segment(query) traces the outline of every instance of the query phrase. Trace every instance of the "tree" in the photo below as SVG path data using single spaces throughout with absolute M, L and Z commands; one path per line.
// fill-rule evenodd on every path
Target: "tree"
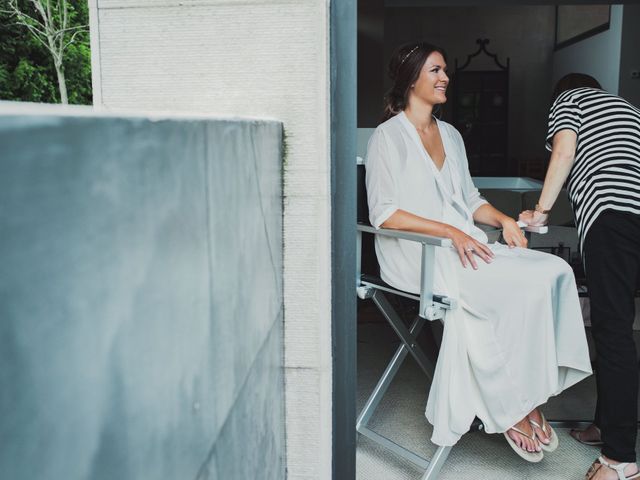
M 73 60 L 87 67 L 82 69 L 85 76 L 79 79 L 81 83 L 90 82 L 88 33 L 86 0 L 0 0 L 4 7 L 0 13 L 13 19 L 14 23 L 27 31 L 29 39 L 47 53 L 53 64 L 57 81 L 60 103 L 69 103 L 67 88 L 67 78 L 65 66 L 65 60 Z M 13 81 L 24 87 L 35 84 L 35 90 L 30 92 L 32 101 L 45 101 L 52 95 L 47 91 L 47 78 L 42 78 L 44 73 L 38 64 L 30 58 L 20 58 L 12 70 Z M 10 35 L 0 35 L 0 46 L 6 55 L 11 50 L 20 50 L 20 46 L 10 41 Z M 2 83 L 7 84 L 8 68 L 0 62 L 0 95 L 2 95 Z M 72 73 L 77 74 L 78 68 L 72 68 Z M 88 103 L 86 100 L 72 103 Z

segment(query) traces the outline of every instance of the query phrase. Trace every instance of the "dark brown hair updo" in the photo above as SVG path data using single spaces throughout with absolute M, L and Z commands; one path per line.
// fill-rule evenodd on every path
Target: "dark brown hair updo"
M 568 90 L 577 88 L 586 87 L 600 89 L 602 88 L 599 82 L 594 78 L 586 74 L 578 73 L 570 73 L 561 78 L 556 84 L 552 96 L 552 104 L 556 100 L 559 95 Z
M 410 89 L 417 80 L 421 70 L 429 55 L 434 52 L 439 52 L 446 59 L 446 55 L 443 49 L 429 43 L 421 41 L 422 42 L 413 42 L 405 44 L 396 49 L 390 60 L 388 74 L 393 82 L 393 86 L 386 94 L 384 98 L 384 109 L 382 121 L 384 122 L 402 111 L 407 107 Z

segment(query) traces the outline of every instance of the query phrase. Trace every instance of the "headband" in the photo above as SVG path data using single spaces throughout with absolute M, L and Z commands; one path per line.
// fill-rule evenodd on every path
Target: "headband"
M 419 48 L 419 45 L 417 45 L 412 49 L 404 56 L 399 65 L 401 66 L 414 51 Z

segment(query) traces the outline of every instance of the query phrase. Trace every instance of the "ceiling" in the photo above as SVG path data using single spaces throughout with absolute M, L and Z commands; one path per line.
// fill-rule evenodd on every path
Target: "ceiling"
M 472 5 L 476 6 L 487 5 L 503 5 L 507 6 L 520 5 L 564 5 L 587 4 L 613 4 L 638 3 L 631 1 L 622 1 L 610 2 L 599 0 L 564 0 L 560 1 L 542 0 L 450 0 L 384 0 L 384 7 L 413 7 L 436 6 L 459 6 Z

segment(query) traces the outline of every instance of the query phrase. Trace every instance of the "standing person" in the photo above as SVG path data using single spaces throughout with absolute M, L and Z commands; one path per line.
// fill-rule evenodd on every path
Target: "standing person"
M 433 427 L 432 441 L 439 445 L 454 445 L 467 430 L 476 416 L 482 420 L 487 433 L 503 433 L 515 453 L 534 463 L 558 446 L 558 438 L 538 408 L 549 399 L 592 373 L 573 272 L 567 263 L 554 256 L 526 249 L 526 240 L 514 220 L 493 207 L 480 196 L 471 178 L 462 137 L 455 128 L 433 116 L 434 107 L 445 102 L 448 83 L 445 55 L 442 49 L 424 42 L 401 46 L 392 57 L 389 68 L 393 86 L 386 96 L 385 121 L 377 127 L 369 142 L 366 160 L 366 179 L 370 221 L 375 228 L 399 229 L 452 239 L 452 248 L 436 248 L 434 287 L 436 291 L 456 299 L 458 306 L 447 313 L 439 357 L 426 408 L 426 415 Z M 376 251 L 383 280 L 402 291 L 420 293 L 421 247 L 418 243 L 376 235 Z M 502 228 L 507 245 L 488 243 L 486 234 L 475 225 L 474 221 Z
M 595 461 L 585 477 L 589 480 L 619 480 L 640 478 L 635 451 L 637 428 L 638 366 L 632 328 L 635 315 L 634 294 L 640 283 L 640 111 L 623 99 L 604 91 L 595 79 L 583 74 L 572 73 L 562 78 L 557 84 L 550 113 L 546 146 L 552 153 L 542 192 L 535 210 L 521 213 L 520 219 L 532 225 L 544 224 L 564 182 L 568 178 L 568 192 L 576 220 L 580 247 L 585 267 L 590 301 L 592 332 L 597 353 L 596 374 L 598 400 L 593 425 L 583 431 L 573 431 L 572 436 L 581 442 L 592 445 L 603 445 L 601 457 Z

